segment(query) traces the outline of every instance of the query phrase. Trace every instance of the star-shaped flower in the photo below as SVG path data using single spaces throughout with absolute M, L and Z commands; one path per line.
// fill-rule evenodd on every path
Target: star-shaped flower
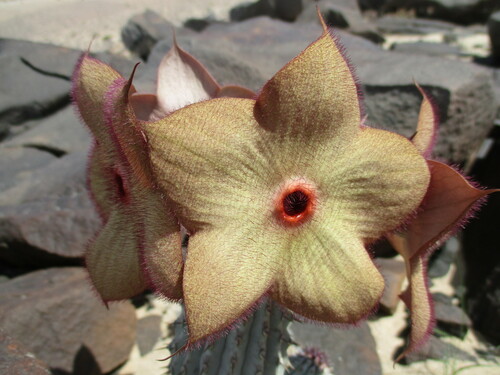
M 183 290 L 190 345 L 224 331 L 252 310 L 263 296 L 268 296 L 302 317 L 328 323 L 355 323 L 374 310 L 383 292 L 384 282 L 367 249 L 373 241 L 404 224 L 420 205 L 429 185 L 430 173 L 426 162 L 412 143 L 402 136 L 363 125 L 356 81 L 335 37 L 325 27 L 322 36 L 282 69 L 265 85 L 256 99 L 221 98 L 187 106 L 156 122 L 142 123 L 156 180 L 173 204 L 175 214 L 191 234 L 183 276 Z
M 221 87 L 196 59 L 178 47 L 174 40 L 174 45 L 163 59 L 158 69 L 157 94 L 137 94 L 132 84 L 132 76 L 128 81 L 109 66 L 84 54 L 77 65 L 73 77 L 73 98 L 77 109 L 94 138 L 88 169 L 88 182 L 91 195 L 103 221 L 103 227 L 89 245 L 85 258 L 90 277 L 97 291 L 105 302 L 129 298 L 149 287 L 176 301 L 182 297 L 181 279 L 183 263 L 179 225 L 162 193 L 157 189 L 148 157 L 145 139 L 138 125 L 140 121 L 162 118 L 177 109 L 189 104 L 218 96 L 233 96 L 254 97 L 254 92 L 237 86 Z
M 463 225 L 488 194 L 500 191 L 500 189 L 481 190 L 475 187 L 463 176 L 453 168 L 440 162 L 428 159 L 428 163 L 431 174 L 429 187 L 416 216 L 403 231 L 389 234 L 388 239 L 405 260 L 409 283 L 408 287 L 401 297 L 411 312 L 411 331 L 409 343 L 404 352 L 399 355 L 398 360 L 421 346 L 432 332 L 435 323 L 433 317 L 433 305 L 428 286 L 426 273 L 429 256 L 437 248 Z M 430 97 L 417 85 L 423 97 L 416 133 L 412 140 L 415 145 L 424 157 L 430 158 L 436 137 L 438 124 L 438 117 Z

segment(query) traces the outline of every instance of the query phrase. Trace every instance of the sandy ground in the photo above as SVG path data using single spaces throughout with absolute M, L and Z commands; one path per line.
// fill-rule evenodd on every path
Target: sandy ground
M 176 25 L 181 25 L 187 19 L 211 16 L 219 20 L 228 20 L 229 11 L 234 5 L 243 2 L 239 0 L 140 0 L 38 0 L 0 0 L 0 37 L 20 39 L 51 43 L 62 46 L 86 50 L 91 40 L 93 52 L 108 51 L 121 54 L 126 54 L 126 50 L 121 41 L 120 30 L 131 16 L 141 13 L 147 9 L 153 10 Z

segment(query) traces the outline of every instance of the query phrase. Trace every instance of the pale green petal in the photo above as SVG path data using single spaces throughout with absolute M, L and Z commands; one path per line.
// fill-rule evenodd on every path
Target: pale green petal
M 377 238 L 404 223 L 420 204 L 427 190 L 430 178 L 430 174 L 425 160 L 408 140 L 394 133 L 371 128 L 362 128 L 358 137 L 343 154 L 324 159 L 322 166 L 317 168 L 318 173 L 313 180 L 323 181 L 318 187 L 325 210 L 335 215 L 335 225 L 350 233 L 355 233 L 367 242 Z
M 333 213 L 319 214 L 317 218 L 299 228 L 294 228 L 288 232 L 288 241 L 281 251 L 283 268 L 276 275 L 276 283 L 272 293 L 273 298 L 296 313 L 313 320 L 332 323 L 354 323 L 373 312 L 382 294 L 384 287 L 384 280 L 372 261 L 361 240 L 354 235 L 336 227 L 336 219 Z
M 105 225 L 98 234 L 96 238 L 90 245 L 86 254 L 85 260 L 87 268 L 94 286 L 104 301 L 110 301 L 130 298 L 142 292 L 147 286 L 140 268 L 139 247 L 139 236 L 137 231 L 138 223 L 132 213 L 114 211 Z
M 132 81 L 121 80 L 112 85 L 106 94 L 106 121 L 115 142 L 114 146 L 119 156 L 117 161 L 123 171 L 122 179 L 126 189 L 121 204 L 117 204 L 115 208 L 116 212 L 124 212 L 134 216 L 135 230 L 141 238 L 139 244 L 145 269 L 152 287 L 158 292 L 171 299 L 180 299 L 182 295 L 181 285 L 182 273 L 182 253 L 180 237 L 180 227 L 169 206 L 162 196 L 162 192 L 157 189 L 147 152 L 147 144 L 131 108 L 129 104 L 129 89 Z M 124 229 L 116 226 L 115 231 L 119 232 Z
M 110 85 L 117 79 L 122 76 L 109 66 L 96 59 L 90 57 L 85 53 L 80 59 L 73 74 L 72 81 L 72 98 L 82 118 L 100 143 L 109 136 L 106 133 L 104 122 L 104 96 Z
M 258 122 L 272 133 L 281 147 L 281 152 L 292 153 L 308 152 L 335 138 L 335 147 L 340 147 L 342 143 L 350 141 L 357 133 L 361 120 L 357 86 L 350 67 L 342 54 L 338 40 L 325 30 L 323 35 L 277 73 L 263 88 L 257 99 L 255 115 Z
M 423 97 L 423 101 L 422 101 L 419 114 L 418 123 L 415 135 L 412 139 L 413 143 L 423 156 L 427 158 L 431 156 L 437 134 L 438 126 L 438 116 L 431 100 L 431 99 L 423 89 L 417 84 L 417 87 Z
M 264 235 L 260 226 L 249 226 L 243 227 L 231 226 L 221 230 L 204 230 L 196 233 L 190 237 L 187 257 L 184 274 L 183 289 L 190 344 L 218 333 L 231 327 L 233 323 L 247 313 L 255 304 L 270 288 L 274 275 L 279 269 L 278 258 L 280 247 L 274 244 L 269 240 L 272 236 Z
M 192 105 L 175 112 L 166 118 L 154 123 L 143 123 L 143 128 L 148 140 L 150 151 L 150 156 L 159 185 L 176 204 L 179 216 L 186 227 L 192 232 L 206 224 L 215 225 L 226 225 L 235 221 L 262 220 L 262 213 L 273 209 L 269 204 L 273 192 L 264 187 L 272 181 L 279 181 L 280 177 L 270 172 L 267 149 L 259 149 L 259 144 L 264 143 L 262 130 L 252 117 L 254 100 L 223 98 Z

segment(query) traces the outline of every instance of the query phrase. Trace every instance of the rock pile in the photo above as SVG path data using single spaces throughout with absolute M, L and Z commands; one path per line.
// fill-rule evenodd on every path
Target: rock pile
M 87 243 L 100 224 L 86 190 L 86 163 L 90 137 L 70 106 L 70 76 L 81 51 L 51 45 L 11 39 L 0 39 L 0 240 L 0 373 L 9 374 L 68 374 L 143 373 L 133 362 L 151 354 L 162 340 L 161 322 L 176 309 L 144 314 L 144 306 L 156 305 L 147 294 L 139 301 L 111 304 L 108 311 L 91 288 L 81 261 Z M 431 0 L 426 2 L 381 0 L 339 1 L 261 1 L 241 4 L 231 10 L 229 23 L 212 18 L 188 19 L 180 28 L 150 10 L 131 18 L 121 31 L 123 42 L 136 57 L 131 60 L 104 52 L 97 56 L 128 77 L 136 61 L 144 60 L 137 72 L 135 85 L 143 92 L 152 92 L 158 62 L 172 44 L 174 29 L 178 43 L 202 62 L 221 84 L 238 84 L 257 90 L 282 66 L 319 36 L 321 29 L 315 14 L 317 4 L 341 39 L 353 63 L 363 89 L 368 124 L 393 130 L 410 137 L 415 128 L 421 99 L 414 80 L 433 96 L 442 120 L 435 157 L 465 167 L 483 185 L 498 186 L 500 136 L 495 121 L 500 119 L 500 69 L 493 67 L 500 59 L 497 1 L 469 0 L 453 6 L 447 1 Z M 500 261 L 497 236 L 499 197 L 492 197 L 489 206 L 464 234 L 462 263 L 460 246 L 454 251 L 448 246 L 436 254 L 429 269 L 436 285 L 455 271 L 455 289 L 443 289 L 445 294 L 435 293 L 437 329 L 428 345 L 408 359 L 408 363 L 452 356 L 466 362 L 480 363 L 499 356 L 478 342 L 464 350 L 457 343 L 478 329 L 496 346 L 500 324 Z M 388 285 L 379 316 L 349 332 L 295 323 L 292 329 L 298 343 L 320 347 L 328 356 L 336 374 L 381 374 L 393 364 L 380 356 L 384 353 L 378 328 L 398 315 L 404 329 L 404 309 L 396 297 L 403 286 L 404 268 L 399 258 L 379 260 Z M 491 57 L 487 43 L 477 52 L 488 32 L 485 24 L 487 17 L 492 44 Z M 470 310 L 462 309 L 465 297 L 471 299 Z M 397 373 L 405 373 L 404 366 L 397 364 Z M 432 16 L 436 20 L 422 19 L 414 15 Z M 480 21 L 480 26 L 465 26 Z M 383 257 L 393 256 L 389 249 Z M 397 356 L 395 347 L 389 356 Z

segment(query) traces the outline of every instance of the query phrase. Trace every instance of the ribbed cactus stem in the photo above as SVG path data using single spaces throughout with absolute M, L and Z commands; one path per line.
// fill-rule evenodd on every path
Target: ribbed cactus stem
M 168 369 L 170 374 L 175 375 L 306 375 L 324 375 L 328 374 L 317 361 L 319 357 L 310 354 L 317 351 L 305 350 L 295 350 L 298 353 L 289 358 L 290 351 L 294 349 L 287 328 L 292 318 L 273 302 L 264 302 L 246 321 L 240 324 L 226 335 L 211 344 L 207 344 L 198 349 L 181 353 L 172 357 Z M 174 324 L 174 338 L 168 349 L 173 353 L 182 347 L 187 341 L 187 331 L 183 312 Z

